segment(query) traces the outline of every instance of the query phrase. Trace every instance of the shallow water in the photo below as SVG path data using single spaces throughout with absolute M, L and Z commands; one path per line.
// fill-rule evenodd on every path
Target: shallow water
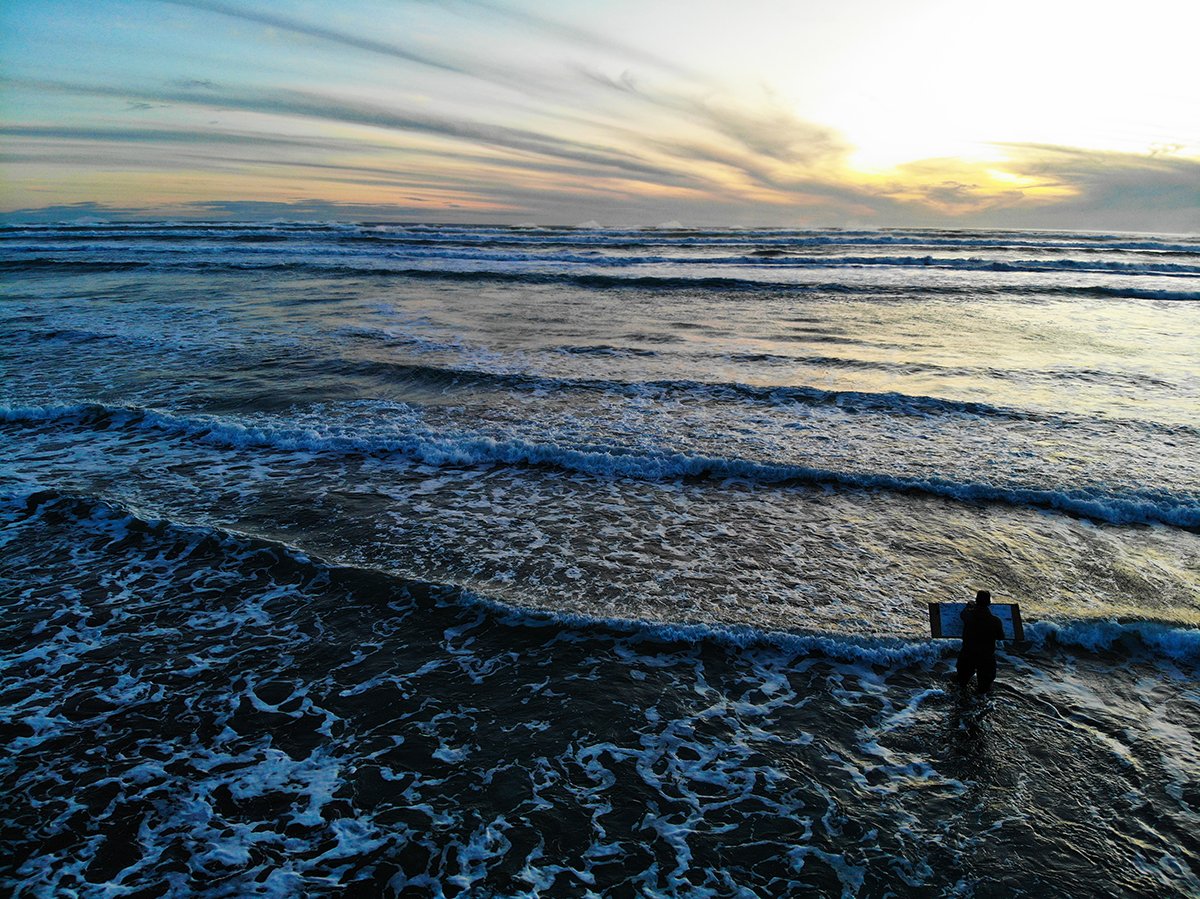
M 1190 895 L 1200 890 L 1200 682 L 1200 317 L 1200 242 L 1191 237 L 1013 232 L 673 232 L 217 224 L 0 227 L 3 541 L 2 703 L 5 883 L 22 895 L 116 892 L 242 894 L 631 895 Z M 978 701 L 946 687 L 955 644 L 927 640 L 926 602 L 962 599 L 981 586 L 1022 605 L 1032 643 L 1005 653 L 997 696 Z

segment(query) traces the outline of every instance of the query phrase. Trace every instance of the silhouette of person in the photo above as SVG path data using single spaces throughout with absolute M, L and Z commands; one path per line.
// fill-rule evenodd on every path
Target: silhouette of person
M 977 674 L 977 690 L 981 693 L 989 692 L 996 675 L 995 641 L 1004 639 L 1003 627 L 1000 620 L 990 612 L 991 596 L 988 590 L 979 590 L 974 601 L 962 611 L 963 629 L 962 644 L 957 662 L 957 682 L 965 688 L 973 674 Z

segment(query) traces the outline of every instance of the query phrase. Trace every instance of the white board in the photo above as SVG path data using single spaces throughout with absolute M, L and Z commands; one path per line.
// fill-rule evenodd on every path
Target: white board
M 961 639 L 963 630 L 962 612 L 967 607 L 968 603 L 928 603 L 932 637 L 937 638 L 948 638 Z M 992 603 L 989 608 L 992 614 L 1000 620 L 1006 640 L 1024 641 L 1023 628 L 1018 603 Z

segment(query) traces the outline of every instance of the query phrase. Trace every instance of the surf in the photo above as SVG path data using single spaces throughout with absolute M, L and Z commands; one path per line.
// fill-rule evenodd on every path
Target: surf
M 435 467 L 511 466 L 545 468 L 609 479 L 627 478 L 650 481 L 742 481 L 765 487 L 807 486 L 916 495 L 972 504 L 997 504 L 1072 515 L 1111 525 L 1165 525 L 1186 530 L 1200 530 L 1200 502 L 1160 493 L 1110 494 L 1092 490 L 1056 490 L 975 482 L 958 482 L 936 477 L 914 477 L 875 472 L 842 470 L 668 451 L 651 453 L 614 446 L 565 446 L 548 442 L 499 438 L 476 433 L 399 432 L 392 436 L 361 436 L 350 433 L 322 433 L 311 428 L 283 428 L 196 416 L 182 416 L 150 408 L 114 407 L 95 403 L 63 406 L 8 407 L 0 411 L 0 419 L 5 423 L 146 431 L 233 449 L 262 448 L 288 452 L 395 457 Z

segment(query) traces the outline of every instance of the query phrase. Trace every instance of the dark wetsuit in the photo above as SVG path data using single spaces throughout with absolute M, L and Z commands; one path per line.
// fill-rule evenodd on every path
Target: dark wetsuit
M 989 690 L 996 676 L 996 662 L 995 655 L 996 641 L 1004 639 L 1003 627 L 999 619 L 992 614 L 989 609 L 970 603 L 961 614 L 964 623 L 962 645 L 957 663 L 957 677 L 960 684 L 966 685 L 973 673 L 978 675 L 978 688 L 981 692 Z

